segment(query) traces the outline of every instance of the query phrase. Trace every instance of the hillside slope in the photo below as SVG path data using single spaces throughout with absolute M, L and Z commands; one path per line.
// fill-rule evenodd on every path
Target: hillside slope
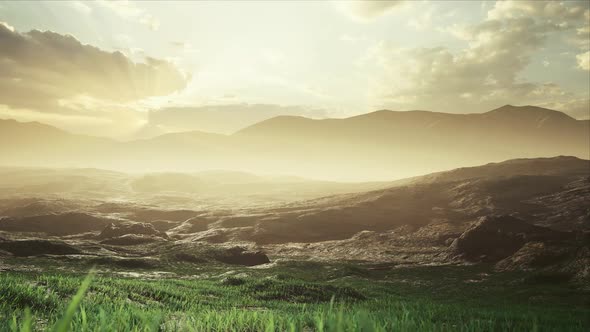
M 590 229 L 590 161 L 569 157 L 557 157 L 544 159 L 522 159 L 458 170 L 416 178 L 409 183 L 386 189 L 357 194 L 337 195 L 315 200 L 296 203 L 270 211 L 253 224 L 239 226 L 251 226 L 255 228 L 250 236 L 260 243 L 309 242 L 346 239 L 361 231 L 386 232 L 403 226 L 413 231 L 431 227 L 447 228 L 459 232 L 476 219 L 483 216 L 502 214 L 514 215 L 530 223 L 565 231 Z

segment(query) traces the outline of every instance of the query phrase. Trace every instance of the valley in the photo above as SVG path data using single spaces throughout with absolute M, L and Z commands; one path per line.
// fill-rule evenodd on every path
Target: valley
M 243 173 L 165 174 L 132 175 L 102 170 L 1 169 L 3 193 L 0 203 L 0 268 L 5 292 L 18 292 L 15 282 L 45 283 L 56 296 L 66 296 L 72 292 L 54 290 L 55 283 L 76 283 L 75 279 L 93 269 L 97 276 L 89 290 L 92 294 L 109 285 L 122 302 L 131 300 L 125 315 L 134 315 L 134 310 L 152 310 L 155 316 L 142 316 L 139 325 L 169 326 L 175 301 L 184 301 L 181 290 L 186 287 L 216 294 L 213 302 L 198 294 L 190 295 L 197 302 L 181 307 L 185 316 L 176 323 L 219 328 L 226 317 L 219 311 L 222 306 L 257 308 L 239 312 L 244 329 L 260 329 L 271 321 L 278 326 L 315 326 L 310 317 L 321 317 L 335 324 L 359 324 L 358 319 L 388 331 L 383 315 L 397 317 L 399 305 L 431 312 L 434 325 L 441 327 L 436 317 L 474 291 L 489 299 L 500 296 L 491 292 L 501 286 L 508 296 L 513 286 L 521 298 L 510 300 L 511 313 L 522 304 L 529 308 L 522 321 L 511 321 L 511 329 L 529 328 L 540 321 L 546 329 L 557 324 L 564 312 L 553 303 L 566 292 L 577 313 L 572 313 L 570 330 L 583 330 L 587 323 L 590 265 L 590 161 L 571 157 L 557 157 L 514 160 L 448 171 L 392 182 L 342 184 L 294 178 L 266 178 Z M 505 311 L 488 312 L 474 298 L 474 308 L 461 307 L 465 314 L 480 316 L 483 321 L 460 322 L 459 313 L 448 314 L 449 323 L 469 328 L 486 324 L 484 329 L 509 328 L 500 318 Z M 396 323 L 409 329 L 429 326 L 422 316 Z M 145 296 L 145 290 L 164 287 L 166 298 Z M 50 298 L 25 300 L 39 310 Z M 292 303 L 310 303 L 309 311 L 300 312 Z M 391 306 L 372 308 L 372 301 L 391 302 Z M 190 312 L 214 309 L 206 318 Z M 57 317 L 46 313 L 40 322 L 50 323 Z M 87 307 L 98 306 L 101 296 L 95 295 Z M 241 300 L 221 300 L 237 291 Z M 139 326 L 123 317 L 128 330 Z M 538 301 L 540 294 L 551 303 L 551 308 Z M 8 299 L 0 313 L 16 304 Z M 266 318 L 251 315 L 261 309 Z M 110 324 L 99 320 L 91 325 Z M 500 280 L 509 280 L 509 288 Z M 423 294 L 424 302 L 414 294 Z M 231 189 L 232 195 L 221 193 Z
M 258 331 L 431 330 L 435 331 L 558 330 L 587 331 L 590 314 L 590 144 L 588 121 L 573 119 L 562 113 L 537 107 L 508 105 L 485 113 L 461 115 L 419 111 L 407 112 L 380 111 L 343 119 L 312 119 L 290 116 L 276 116 L 229 134 L 179 132 L 126 141 L 72 134 L 40 123 L 0 122 L 0 135 L 14 143 L 0 146 L 0 330 L 45 330 L 65 324 L 74 330 L 161 330 Z M 80 308 L 80 313 L 62 317 L 69 301 Z

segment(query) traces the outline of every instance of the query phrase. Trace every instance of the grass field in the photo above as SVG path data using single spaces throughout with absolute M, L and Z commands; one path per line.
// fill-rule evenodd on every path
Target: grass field
M 83 274 L 58 272 L 0 272 L 0 331 L 53 330 L 106 331 L 359 331 L 588 331 L 590 327 L 590 294 L 567 284 L 557 285 L 546 278 L 524 274 L 490 273 L 486 267 L 440 267 L 388 268 L 360 265 L 344 265 L 290 262 L 265 269 L 240 268 L 232 269 L 222 266 L 199 267 L 199 274 L 157 276 L 146 271 L 132 277 L 100 272 L 90 279 Z M 83 283 L 85 277 L 89 282 L 86 292 Z

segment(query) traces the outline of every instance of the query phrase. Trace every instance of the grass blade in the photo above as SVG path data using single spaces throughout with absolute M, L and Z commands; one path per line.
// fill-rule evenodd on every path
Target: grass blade
M 72 299 L 68 306 L 64 315 L 60 321 L 56 325 L 53 330 L 55 332 L 65 332 L 69 331 L 70 324 L 80 304 L 94 277 L 95 271 L 92 269 L 83 281 L 74 297 Z

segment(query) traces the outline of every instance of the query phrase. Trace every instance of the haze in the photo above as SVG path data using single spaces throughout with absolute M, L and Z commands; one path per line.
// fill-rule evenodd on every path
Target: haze
M 0 115 L 4 140 L 0 165 L 104 168 L 128 172 L 189 172 L 224 169 L 266 175 L 288 175 L 339 181 L 386 181 L 438 171 L 521 157 L 550 157 L 564 154 L 588 159 L 589 77 L 589 6 L 587 1 L 558 3 L 537 1 L 465 2 L 360 1 L 310 2 L 72 2 L 3 2 L 0 6 Z

